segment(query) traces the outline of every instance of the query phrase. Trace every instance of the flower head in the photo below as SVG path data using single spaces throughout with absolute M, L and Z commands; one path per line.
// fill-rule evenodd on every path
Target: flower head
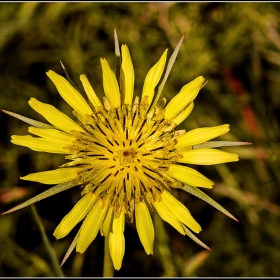
M 237 161 L 238 155 L 212 148 L 222 146 L 221 142 L 207 142 L 229 131 L 229 125 L 225 124 L 213 127 L 200 128 L 189 131 L 176 130 L 176 126 L 183 122 L 191 112 L 194 105 L 193 101 L 205 83 L 205 79 L 201 76 L 182 87 L 179 93 L 166 104 L 165 98 L 158 101 L 158 88 L 163 85 L 169 73 L 179 48 L 179 44 L 166 68 L 167 49 L 158 61 L 150 70 L 145 78 L 141 98 L 134 96 L 134 70 L 128 47 L 122 44 L 119 82 L 116 76 L 105 59 L 101 59 L 101 63 L 105 96 L 101 102 L 85 75 L 79 76 L 87 96 L 87 101 L 70 81 L 50 70 L 47 74 L 64 100 L 74 109 L 73 113 L 80 123 L 73 120 L 52 106 L 31 98 L 29 104 L 33 109 L 44 117 L 50 124 L 45 124 L 5 111 L 10 114 L 27 122 L 32 125 L 28 130 L 33 136 L 12 136 L 12 143 L 24 146 L 36 151 L 65 154 L 65 158 L 69 161 L 55 170 L 30 174 L 20 179 L 49 184 L 58 184 L 45 192 L 6 212 L 11 212 L 31 204 L 41 199 L 75 186 L 82 186 L 81 198 L 55 229 L 54 236 L 58 239 L 65 237 L 79 222 L 83 221 L 79 231 L 67 254 L 67 257 L 75 246 L 77 252 L 83 253 L 99 233 L 109 239 L 110 252 L 115 269 L 120 269 L 125 249 L 125 241 L 124 237 L 125 221 L 131 222 L 135 219 L 139 237 L 147 254 L 153 254 L 154 228 L 150 213 L 155 210 L 163 220 L 171 225 L 182 234 L 187 235 L 206 248 L 209 248 L 196 238 L 192 232 L 199 233 L 201 228 L 186 207 L 172 195 L 172 188 L 183 189 L 203 199 L 228 215 L 232 217 L 228 212 L 204 194 L 198 188 L 212 188 L 213 182 L 191 167 L 193 164 L 206 165 Z

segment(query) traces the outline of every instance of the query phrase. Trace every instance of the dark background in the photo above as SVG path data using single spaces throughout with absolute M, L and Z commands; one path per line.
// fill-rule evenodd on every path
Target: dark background
M 182 3 L 178 2 L 132 3 L 69 3 L 65 2 L 49 3 L 0 3 L 0 108 L 8 110 L 41 121 L 45 120 L 29 107 L 27 101 L 32 97 L 55 106 L 71 117 L 71 109 L 58 94 L 54 86 L 45 74 L 50 69 L 62 75 L 61 60 L 76 85 L 82 90 L 78 75 L 86 73 L 99 97 L 103 96 L 100 57 L 105 57 L 113 69 L 114 65 L 114 47 L 113 28 L 117 29 L 120 44 L 128 44 L 135 69 L 135 93 L 140 96 L 145 76 L 167 47 L 169 57 L 184 32 L 185 38 L 163 92 L 168 101 L 187 83 L 198 76 L 203 75 L 208 82 L 196 99 L 193 112 L 180 127 L 188 129 L 229 123 L 232 129 L 221 140 L 252 141 L 253 145 L 223 149 L 240 155 L 239 162 L 196 168 L 215 183 L 214 189 L 204 191 L 240 220 L 235 222 L 204 202 L 182 191 L 175 192 L 176 197 L 185 204 L 203 228 L 198 237 L 213 250 L 208 252 L 187 237 L 181 235 L 168 224 L 155 221 L 156 238 L 153 256 L 147 256 L 140 242 L 134 224 L 125 227 L 126 249 L 122 267 L 114 276 L 152 276 L 251 277 L 280 276 L 280 225 L 279 221 L 280 177 L 279 149 L 280 83 L 280 3 Z M 0 117 L 1 140 L 0 145 L 0 210 L 3 212 L 46 189 L 47 185 L 20 180 L 20 176 L 35 172 L 54 169 L 65 161 L 63 155 L 40 153 L 10 143 L 10 135 L 27 135 L 28 125 L 1 112 Z M 55 276 L 52 266 L 30 207 L 0 217 L 0 277 L 10 277 Z M 78 187 L 36 203 L 36 207 L 57 257 L 60 262 L 77 232 L 78 226 L 66 237 L 56 241 L 52 234 L 55 228 L 81 196 Z M 66 276 L 102 276 L 103 254 L 103 238 L 99 235 L 84 254 L 73 252 L 62 268 Z

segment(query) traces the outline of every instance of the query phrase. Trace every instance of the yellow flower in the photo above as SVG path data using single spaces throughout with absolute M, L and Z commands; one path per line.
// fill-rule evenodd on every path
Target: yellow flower
M 115 270 L 120 270 L 125 250 L 125 240 L 124 235 L 125 219 L 132 223 L 135 215 L 136 226 L 140 240 L 147 254 L 153 254 L 154 228 L 150 213 L 155 209 L 163 220 L 171 225 L 182 234 L 187 235 L 206 248 L 209 248 L 196 238 L 189 229 L 196 233 L 200 232 L 201 228 L 184 205 L 172 195 L 172 188 L 181 188 L 203 199 L 228 215 L 232 217 L 228 212 L 196 188 L 212 188 L 213 182 L 197 171 L 187 165 L 191 164 L 206 165 L 237 161 L 238 155 L 217 150 L 212 147 L 222 146 L 220 142 L 207 142 L 212 139 L 229 132 L 228 124 L 213 127 L 199 128 L 191 131 L 175 130 L 176 126 L 186 119 L 193 107 L 193 101 L 205 83 L 205 79 L 200 76 L 184 86 L 176 96 L 165 106 L 166 101 L 163 97 L 159 102 L 152 104 L 160 80 L 167 77 L 164 73 L 167 55 L 167 49 L 158 61 L 150 70 L 145 79 L 141 99 L 137 95 L 133 101 L 134 83 L 134 70 L 128 47 L 124 44 L 121 49 L 120 83 L 106 60 L 101 59 L 105 97 L 100 101 L 85 75 L 80 76 L 88 100 L 87 102 L 74 86 L 63 77 L 50 70 L 46 74 L 52 81 L 63 99 L 74 109 L 73 114 L 80 120 L 79 124 L 52 106 L 31 98 L 29 104 L 33 109 L 44 117 L 51 125 L 45 124 L 5 111 L 10 114 L 32 124 L 28 131 L 37 137 L 12 135 L 12 143 L 30 148 L 36 151 L 66 154 L 65 158 L 69 161 L 56 170 L 34 173 L 20 179 L 49 184 L 58 184 L 45 192 L 6 212 L 11 212 L 31 204 L 41 199 L 78 185 L 82 187 L 81 198 L 55 229 L 54 236 L 58 239 L 65 237 L 79 222 L 83 220 L 81 227 L 73 243 L 70 252 L 75 246 L 77 252 L 83 253 L 99 233 L 109 239 L 109 249 Z

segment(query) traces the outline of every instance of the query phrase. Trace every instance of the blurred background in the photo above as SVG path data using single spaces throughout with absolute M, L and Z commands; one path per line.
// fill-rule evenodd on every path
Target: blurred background
M 64 76 L 60 63 L 62 61 L 75 84 L 82 91 L 79 75 L 86 74 L 98 95 L 103 96 L 100 56 L 106 58 L 113 69 L 115 64 L 113 29 L 117 29 L 120 44 L 128 44 L 135 69 L 135 93 L 140 96 L 144 79 L 148 71 L 157 61 L 167 47 L 170 56 L 184 32 L 185 37 L 176 61 L 163 91 L 168 101 L 187 83 L 198 76 L 203 75 L 209 82 L 196 97 L 194 111 L 180 127 L 188 130 L 199 127 L 231 124 L 231 131 L 219 139 L 253 142 L 251 146 L 233 147 L 222 150 L 238 153 L 240 157 L 239 162 L 209 166 L 197 166 L 197 170 L 215 182 L 214 189 L 204 191 L 240 220 L 235 222 L 208 204 L 183 191 L 174 191 L 174 195 L 186 205 L 203 229 L 198 237 L 211 248 L 211 252 L 205 250 L 190 239 L 155 217 L 156 238 L 154 248 L 154 255 L 147 256 L 139 240 L 134 224 L 125 226 L 126 250 L 121 270 L 115 272 L 115 276 L 151 276 L 234 277 L 280 277 L 280 225 L 279 221 L 280 179 L 280 130 L 280 3 L 182 3 L 178 2 L 132 3 L 41 3 L 31 2 L 13 3 L 0 3 L 0 108 L 8 110 L 44 122 L 42 117 L 30 108 L 27 102 L 32 97 L 53 105 L 72 117 L 71 109 L 60 96 L 45 73 L 50 69 Z M 1 112 L 0 117 L 1 134 L 0 151 L 0 207 L 1 213 L 45 190 L 47 185 L 20 180 L 20 176 L 56 168 L 64 162 L 64 155 L 35 152 L 27 148 L 14 145 L 10 142 L 11 135 L 27 135 L 28 125 Z M 56 275 L 31 209 L 27 208 L 0 217 L 0 277 L 51 277 Z M 56 241 L 52 233 L 65 214 L 69 212 L 80 197 L 80 188 L 76 187 L 35 204 L 52 247 L 60 263 L 77 232 L 78 226 L 65 238 Z M 104 239 L 99 235 L 84 254 L 73 252 L 62 268 L 64 276 L 89 277 L 102 276 Z

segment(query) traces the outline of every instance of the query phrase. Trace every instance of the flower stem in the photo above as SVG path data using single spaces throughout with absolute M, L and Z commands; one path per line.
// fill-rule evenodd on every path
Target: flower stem
M 39 216 L 36 208 L 33 203 L 31 206 L 32 213 L 38 226 L 40 232 L 42 237 L 43 242 L 45 246 L 50 259 L 52 265 L 54 270 L 55 276 L 60 277 L 65 277 L 59 265 L 59 263 L 56 255 L 54 249 L 53 249 L 47 236 L 42 222 Z
M 103 277 L 114 277 L 114 271 L 112 262 L 109 251 L 109 238 L 107 237 L 105 237 L 104 244 L 104 255 L 103 272 Z

